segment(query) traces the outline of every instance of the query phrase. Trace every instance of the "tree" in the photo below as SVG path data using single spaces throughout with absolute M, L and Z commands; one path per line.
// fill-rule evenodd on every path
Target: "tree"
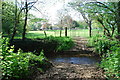
M 118 27 L 117 31 L 119 35 L 120 33 L 120 0 L 117 4 L 117 17 L 116 15 L 117 23 L 117 29 Z
M 62 29 L 65 29 L 65 36 L 67 36 L 67 31 L 68 27 L 70 30 L 75 24 L 74 25 L 73 20 L 71 16 L 69 15 L 65 15 L 67 14 L 63 15 L 60 19 L 59 17 L 60 20 L 58 24 L 60 28 L 60 32 Z
M 65 15 L 66 11 L 65 9 L 62 9 L 57 11 L 59 22 L 58 20 L 58 25 L 60 29 L 60 36 L 61 38 L 62 30 L 64 25 L 63 24 L 63 19 Z
M 78 4 L 80 3 L 76 3 L 76 6 L 78 6 L 78 9 L 79 7 L 81 12 L 81 8 L 86 17 L 86 13 L 89 15 L 94 15 L 89 17 L 92 18 L 90 19 L 96 20 L 102 25 L 104 30 L 104 34 L 108 36 L 112 36 L 113 35 L 116 28 L 116 22 L 117 24 L 116 15 L 116 10 L 115 12 L 116 8 L 115 10 L 116 6 L 116 3 L 114 2 L 102 2 L 96 1 L 92 2 L 85 2 Z M 75 3 L 72 3 L 73 6 Z M 79 4 L 83 4 L 83 8 L 82 5 Z M 118 28 L 117 29 L 118 31 Z
M 0 15 L 0 27 L 1 25 L 0 30 L 0 35 L 1 37 L 2 29 L 2 2 L 0 0 L 0 12 L 1 10 Z
M 82 21 L 78 21 L 79 27 L 79 28 L 83 29 L 87 29 L 88 27 L 89 26 L 85 23 L 87 22 Z
M 29 9 L 30 10 L 32 7 L 37 1 L 33 2 L 30 2 L 27 4 L 28 8 L 28 10 L 26 10 L 24 9 L 27 9 L 25 4 L 25 6 L 22 5 L 24 4 L 19 4 L 19 7 L 18 4 L 19 2 L 16 0 L 15 1 L 15 3 L 10 2 L 2 1 L 3 5 L 2 3 L 3 14 L 2 15 L 3 19 L 2 17 L 3 27 L 3 31 L 5 34 L 9 34 L 8 35 L 11 39 L 11 41 L 13 41 L 15 34 L 20 31 L 22 32 L 22 26 L 24 26 L 23 34 L 24 33 L 25 34 L 26 29 L 25 28 L 27 27 L 25 27 L 27 23 L 26 22 L 27 22 L 27 18 L 25 18 L 25 25 L 23 22 L 23 16 L 22 18 L 23 14 L 22 10 L 23 12 L 23 10 L 27 11 L 27 13 Z
M 9 4 L 8 2 L 2 2 L 2 11 L 3 9 L 2 14 L 2 19 L 3 25 L 2 23 L 3 29 L 3 34 L 8 34 L 9 36 L 11 28 L 13 24 L 11 26 L 10 22 L 11 23 L 15 22 L 13 21 L 13 17 L 11 16 L 13 16 L 14 6 Z M 8 14 L 9 12 L 10 14 Z M 9 19 L 8 17 L 9 15 Z M 10 12 L 11 10 L 11 13 Z
M 6 35 L 11 38 L 12 41 L 13 36 L 14 38 L 13 32 L 19 34 L 22 32 L 22 27 L 20 27 L 24 25 L 23 24 L 22 17 L 23 19 L 22 14 L 19 16 L 20 21 L 19 22 L 15 19 L 17 19 L 16 13 L 17 15 L 17 10 L 19 10 L 16 5 L 15 3 L 15 5 L 11 2 L 2 1 L 2 23 L 3 37 L 5 35 L 6 37 Z M 17 26 L 16 24 L 17 22 Z M 18 27 L 15 27 L 16 26 Z
M 14 20 L 15 18 L 14 22 L 13 33 L 10 41 L 12 42 L 16 33 L 17 30 L 16 29 L 18 24 L 18 20 L 17 17 L 18 19 L 17 14 L 17 0 L 15 0 L 15 14 L 14 12 L 15 16 Z
M 29 18 L 28 22 L 28 26 L 31 27 L 28 29 L 33 30 L 40 30 L 41 25 L 42 27 L 42 22 L 44 21 L 48 21 L 42 18 L 38 18 L 31 14 L 28 14 L 28 20 Z
M 63 19 L 63 25 L 65 28 L 65 35 L 67 38 L 67 29 L 69 28 L 70 29 L 74 26 L 73 21 L 71 17 L 72 16 L 66 15 Z
M 13 40 L 15 35 L 18 27 L 18 25 L 21 21 L 20 20 L 21 15 L 23 15 L 23 11 L 22 13 L 23 9 L 25 12 L 25 21 L 23 27 L 23 31 L 22 38 L 24 41 L 25 37 L 26 30 L 27 20 L 27 16 L 28 12 L 33 6 L 37 1 L 29 2 L 27 4 L 27 0 L 25 1 L 25 5 L 21 2 L 23 4 L 21 4 L 20 3 L 18 7 L 18 1 L 16 0 L 15 1 L 15 10 L 13 14 L 14 14 L 14 22 L 13 33 L 11 39 L 12 42 Z M 20 6 L 21 5 L 21 7 Z
M 25 11 L 24 9 L 25 13 L 25 22 L 23 28 L 22 40 L 26 39 L 25 38 L 26 28 L 27 22 L 28 10 L 28 5 L 27 0 L 25 2 Z
M 92 26 L 91 28 L 92 22 L 92 16 L 91 18 L 92 14 L 88 14 L 90 13 L 86 12 L 86 8 L 87 8 L 85 4 L 83 3 L 85 2 L 79 1 L 76 2 L 74 2 L 70 4 L 72 8 L 73 8 L 79 12 L 80 12 L 84 20 L 88 25 L 89 29 L 89 35 L 91 38 L 92 32 Z
M 79 12 L 83 15 L 82 16 L 87 24 L 88 24 L 89 30 L 89 35 L 91 38 L 92 34 L 92 25 L 91 27 L 92 23 L 92 19 L 90 14 L 88 14 L 88 15 L 81 11 Z
M 61 20 L 63 21 L 63 26 L 70 28 L 72 28 L 72 26 L 74 26 L 72 17 L 69 15 L 68 15 L 64 16 L 65 17 Z
M 24 9 L 25 13 L 25 22 L 23 28 L 22 40 L 25 40 L 26 28 L 27 22 L 28 12 L 34 5 L 38 0 L 37 1 L 29 2 L 26 0 L 25 1 L 25 6 L 22 8 L 26 8 Z
M 79 27 L 80 27 L 80 25 L 77 21 L 73 20 L 72 24 L 73 24 L 72 28 Z
M 108 36 L 113 36 L 116 26 L 116 14 L 115 10 L 116 6 L 116 3 L 112 2 L 101 2 L 95 1 L 97 2 L 92 2 L 86 3 L 86 6 L 93 8 L 91 10 L 89 7 L 87 11 L 89 11 L 89 13 L 93 13 L 94 15 L 93 19 L 98 21 L 103 27 L 104 31 L 104 34 Z
M 6 2 L 2 2 L 2 24 L 3 28 L 2 26 L 3 32 L 3 36 L 5 34 L 10 35 L 12 31 L 14 24 L 14 17 L 15 5 L 14 7 L 13 3 Z

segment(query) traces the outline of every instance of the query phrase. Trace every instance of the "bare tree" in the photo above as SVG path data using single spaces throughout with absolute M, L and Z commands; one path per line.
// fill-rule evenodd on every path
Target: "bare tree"
M 23 28 L 22 40 L 26 39 L 25 38 L 25 34 L 26 30 L 27 21 L 28 9 L 27 0 L 26 0 L 25 5 L 25 22 Z
M 28 12 L 34 5 L 38 0 L 34 2 L 29 2 L 29 4 L 27 0 L 25 2 L 25 10 L 24 8 L 25 14 L 25 22 L 23 28 L 22 40 L 25 40 L 26 28 L 27 24 L 27 20 Z M 30 6 L 28 5 L 33 4 Z
M 65 35 L 67 38 L 67 31 L 68 27 L 70 30 L 71 28 L 74 24 L 73 25 L 73 21 L 71 17 L 72 16 L 67 15 L 63 18 L 63 24 L 65 28 Z
M 63 20 L 65 13 L 64 14 L 64 9 L 59 10 L 57 11 L 59 22 L 58 23 L 60 30 L 60 36 L 61 38 L 62 30 L 64 25 L 63 24 Z

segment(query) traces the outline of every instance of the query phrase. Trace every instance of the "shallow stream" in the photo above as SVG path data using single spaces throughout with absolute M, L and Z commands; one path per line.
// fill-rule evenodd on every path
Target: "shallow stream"
M 84 56 L 80 57 L 75 57 L 71 56 L 73 57 L 59 57 L 51 58 L 50 60 L 54 62 L 62 62 L 66 63 L 79 64 L 94 64 L 99 63 L 99 59 L 98 61 L 95 57 L 85 57 L 87 56 L 83 57 Z

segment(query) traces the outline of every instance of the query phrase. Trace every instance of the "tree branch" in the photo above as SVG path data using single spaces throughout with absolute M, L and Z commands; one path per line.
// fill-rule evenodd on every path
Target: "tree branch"
M 110 10 L 112 12 L 116 14 L 116 12 L 112 9 L 103 3 L 101 2 L 95 1 L 97 2 L 88 2 L 90 3 L 94 3 L 95 4 L 100 7 L 106 8 Z M 100 4 L 101 5 L 98 5 L 96 4 Z

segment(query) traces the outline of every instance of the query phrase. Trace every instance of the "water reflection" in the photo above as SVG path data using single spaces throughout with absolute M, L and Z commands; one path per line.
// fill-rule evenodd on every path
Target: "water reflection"
M 51 60 L 55 62 L 63 62 L 67 63 L 80 64 L 95 64 L 99 61 L 97 60 L 92 57 L 58 57 L 56 58 L 52 58 Z

